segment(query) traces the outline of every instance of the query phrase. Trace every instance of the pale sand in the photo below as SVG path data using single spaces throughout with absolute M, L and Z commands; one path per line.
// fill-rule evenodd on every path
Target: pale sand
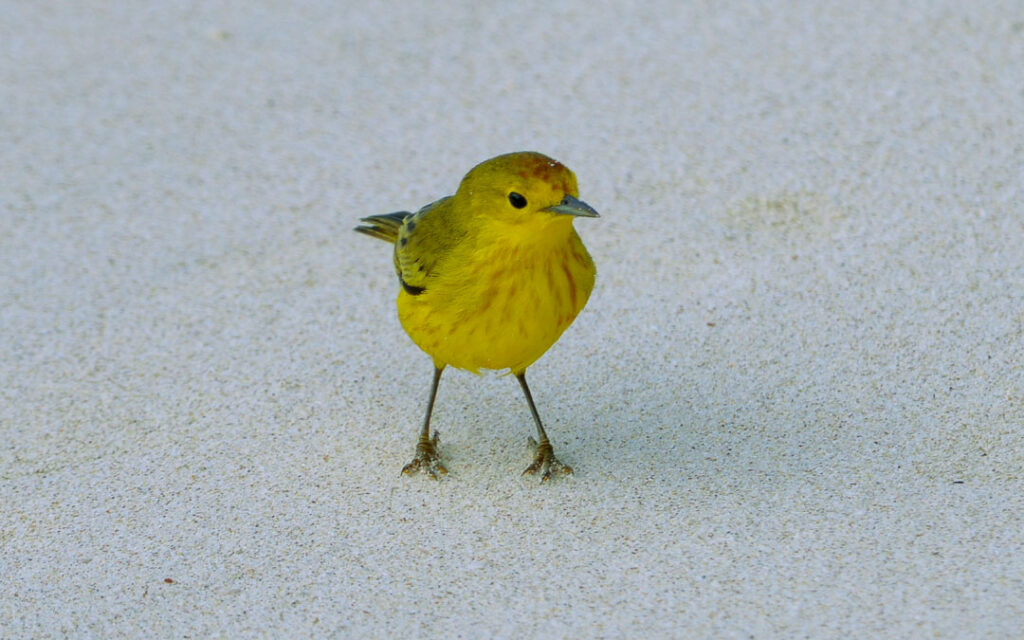
M 186 637 L 1011 637 L 1024 628 L 1024 91 L 1024 14 L 1019 3 L 922 2 L 706 4 L 682 10 L 671 1 L 629 9 L 578 2 L 336 9 L 338 2 L 205 7 L 205 3 L 5 3 L 0 24 L 0 395 L 0 637 Z M 387 246 L 350 232 L 359 216 L 418 206 L 452 191 L 468 168 L 489 156 L 518 149 L 542 150 L 577 171 L 582 197 L 604 215 L 576 224 L 600 267 L 598 286 L 586 311 L 529 375 L 558 454 L 577 475 L 542 486 L 521 477 L 533 424 L 513 378 L 446 373 L 435 416 L 450 477 L 441 482 L 399 476 L 413 449 L 430 379 L 430 361 L 403 335 L 392 306 L 397 289 Z

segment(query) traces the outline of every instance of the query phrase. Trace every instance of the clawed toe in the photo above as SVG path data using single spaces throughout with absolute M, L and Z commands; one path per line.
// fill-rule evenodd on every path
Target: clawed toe
M 438 451 L 438 436 L 436 431 L 429 440 L 424 439 L 417 443 L 415 457 L 401 469 L 403 475 L 423 474 L 433 479 L 438 479 L 442 476 L 447 475 L 448 471 L 442 463 Z M 552 446 L 548 440 L 544 439 L 539 443 L 529 437 L 529 444 L 534 454 L 533 462 L 524 470 L 522 475 L 540 475 L 541 483 L 547 482 L 554 476 L 564 476 L 573 474 L 572 468 L 562 463 L 555 457 Z
M 562 463 L 554 456 L 553 449 L 549 441 L 545 439 L 538 443 L 531 437 L 528 442 L 534 453 L 534 459 L 531 465 L 524 470 L 522 475 L 533 475 L 540 473 L 542 483 L 546 482 L 554 475 L 571 475 L 573 472 L 572 468 Z
M 403 475 L 411 475 L 417 473 L 422 473 L 434 479 L 438 479 L 442 475 L 446 475 L 448 472 L 441 462 L 437 451 L 438 435 L 436 431 L 430 440 L 423 439 L 417 444 L 415 456 L 412 461 L 403 467 L 402 471 Z

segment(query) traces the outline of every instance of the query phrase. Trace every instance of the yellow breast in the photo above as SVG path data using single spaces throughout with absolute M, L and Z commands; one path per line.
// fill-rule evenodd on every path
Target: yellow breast
M 434 359 L 436 366 L 449 365 L 476 372 L 480 369 L 511 369 L 513 373 L 521 373 L 550 348 L 583 308 L 593 288 L 596 270 L 590 256 L 571 226 L 558 242 L 494 242 L 476 247 L 457 261 L 459 268 L 443 273 L 418 296 L 401 291 L 398 300 L 399 316 L 403 326 L 414 342 Z

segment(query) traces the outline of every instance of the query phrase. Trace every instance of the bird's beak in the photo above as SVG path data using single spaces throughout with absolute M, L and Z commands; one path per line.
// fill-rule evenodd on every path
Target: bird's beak
M 546 208 L 543 210 L 559 215 L 567 215 L 579 217 L 587 217 L 594 218 L 599 217 L 598 212 L 584 202 L 570 195 L 565 195 L 561 202 L 555 205 Z

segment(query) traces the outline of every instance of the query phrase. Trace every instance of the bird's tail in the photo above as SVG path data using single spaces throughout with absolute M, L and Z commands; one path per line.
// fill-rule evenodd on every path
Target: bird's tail
M 397 241 L 399 230 L 408 216 L 413 215 L 409 212 L 402 211 L 393 213 L 371 216 L 363 218 L 360 221 L 368 224 L 355 227 L 355 231 L 386 241 L 393 244 Z

